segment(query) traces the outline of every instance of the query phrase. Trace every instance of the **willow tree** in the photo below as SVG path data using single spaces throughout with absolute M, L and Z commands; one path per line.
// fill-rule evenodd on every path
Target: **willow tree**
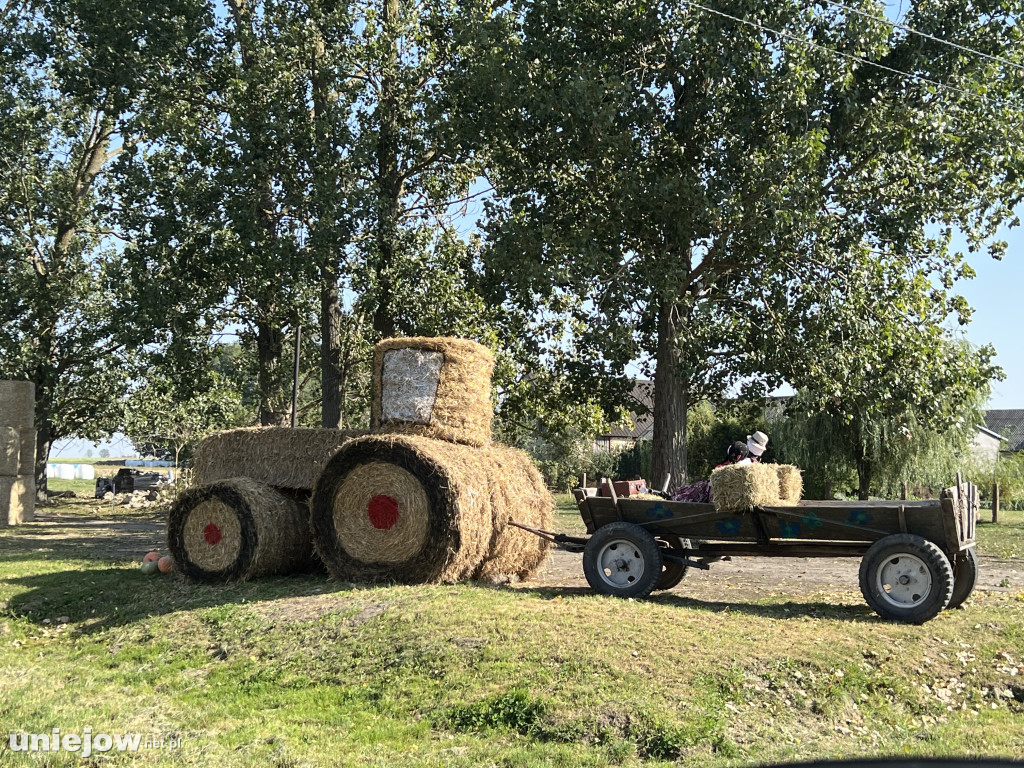
M 815 306 L 806 281 L 827 280 L 852 254 L 868 253 L 881 265 L 896 258 L 903 271 L 927 280 L 958 272 L 958 259 L 945 240 L 927 236 L 935 224 L 963 228 L 974 245 L 988 239 L 1018 199 L 1021 137 L 1020 71 L 993 57 L 1020 59 L 1019 2 L 983 9 L 965 2 L 914 3 L 906 24 L 926 30 L 933 39 L 903 33 L 885 20 L 881 3 L 816 3 L 737 0 L 712 7 L 688 2 L 528 0 L 514 4 L 488 35 L 512 29 L 519 44 L 507 48 L 476 76 L 495 82 L 496 104 L 466 115 L 492 150 L 488 174 L 497 192 L 490 210 L 488 264 L 498 296 L 521 306 L 571 312 L 578 321 L 568 340 L 618 368 L 633 356 L 650 360 L 655 380 L 653 475 L 686 475 L 686 410 L 695 400 L 719 398 L 733 387 L 751 391 L 828 367 L 790 340 L 803 339 L 804 315 Z M 876 308 L 896 334 L 907 321 L 896 295 Z M 937 37 L 988 53 L 989 59 L 935 42 Z M 938 281 L 939 305 L 950 285 Z

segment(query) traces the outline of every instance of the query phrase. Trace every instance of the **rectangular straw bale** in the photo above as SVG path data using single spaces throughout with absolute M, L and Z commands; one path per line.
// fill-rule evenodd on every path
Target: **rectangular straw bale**
M 713 502 L 718 511 L 743 511 L 754 507 L 778 505 L 780 500 L 779 477 L 774 465 L 755 463 L 750 464 L 730 465 L 714 470 L 710 478 Z
M 27 381 L 0 381 L 0 424 L 14 428 L 18 430 L 34 428 L 35 389 L 34 383 Z
M 36 491 L 34 478 L 29 476 L 13 477 L 0 477 L 0 525 L 16 525 L 34 520 L 35 502 Z
M 295 429 L 276 427 L 263 427 L 225 431 L 209 436 L 200 443 L 194 458 L 194 482 L 200 485 L 233 478 L 249 478 L 273 487 L 310 490 L 314 487 L 323 467 L 339 448 L 351 439 L 364 433 L 359 431 L 326 429 Z
M 33 429 L 19 430 L 20 450 L 19 469 L 17 474 L 35 476 L 36 446 L 37 432 Z
M 793 465 L 775 465 L 778 474 L 780 494 L 780 506 L 796 506 L 802 498 L 802 470 Z
M 416 435 L 475 446 L 484 446 L 490 442 L 493 407 L 491 400 L 491 384 L 494 362 L 492 353 L 487 347 L 467 339 L 411 337 L 383 340 L 374 349 L 371 425 L 375 432 Z
M 18 431 L 10 427 L 0 426 L 0 477 L 13 477 L 19 475 L 19 463 L 21 451 L 20 437 Z

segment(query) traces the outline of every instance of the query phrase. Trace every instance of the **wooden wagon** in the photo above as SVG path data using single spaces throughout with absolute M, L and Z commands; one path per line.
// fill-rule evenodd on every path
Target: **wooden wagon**
M 735 556 L 812 557 L 861 557 L 860 587 L 868 604 L 883 618 L 914 623 L 927 621 L 945 609 L 960 606 L 972 592 L 979 576 L 974 534 L 979 499 L 976 487 L 957 478 L 957 485 L 943 491 L 939 499 L 922 501 L 802 501 L 794 506 L 764 506 L 737 512 L 718 511 L 713 505 L 645 498 L 626 498 L 597 496 L 597 489 L 576 489 L 573 493 L 590 537 L 552 536 L 555 543 L 583 553 L 583 569 L 590 586 L 599 593 L 628 597 L 644 596 L 656 589 L 670 589 L 679 583 L 690 566 L 707 570 L 712 562 Z

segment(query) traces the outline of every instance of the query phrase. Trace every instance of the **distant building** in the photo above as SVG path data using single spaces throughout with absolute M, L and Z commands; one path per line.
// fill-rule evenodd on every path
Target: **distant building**
M 995 464 L 998 459 L 1003 437 L 998 433 L 979 424 L 971 441 L 971 454 L 979 461 L 983 463 Z
M 1007 452 L 1017 452 L 1024 451 L 1024 409 L 1003 409 L 985 411 L 985 425 L 987 429 L 1006 441 L 1002 449 Z
M 595 450 L 614 451 L 631 447 L 639 442 L 653 440 L 653 407 L 654 385 L 650 380 L 635 380 L 629 403 L 629 418 L 624 422 L 611 425 L 607 432 L 596 437 L 594 443 Z

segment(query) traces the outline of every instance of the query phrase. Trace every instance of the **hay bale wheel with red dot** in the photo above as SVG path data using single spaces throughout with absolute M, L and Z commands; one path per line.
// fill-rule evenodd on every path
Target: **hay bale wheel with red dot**
M 535 466 L 526 454 L 498 444 L 477 447 L 423 437 L 404 435 L 378 435 L 356 439 L 345 445 L 328 463 L 316 485 L 311 505 L 311 522 L 315 547 L 334 578 L 357 582 L 448 583 L 477 578 L 529 577 L 540 565 L 546 554 L 546 541 L 508 524 L 510 520 L 541 527 L 550 527 L 554 502 Z
M 168 524 L 168 544 L 177 570 L 190 580 L 207 583 L 245 580 L 257 577 L 308 571 L 316 564 L 309 530 L 308 507 L 296 493 L 290 495 L 248 478 L 233 478 L 193 488 L 182 494 L 171 509 Z

